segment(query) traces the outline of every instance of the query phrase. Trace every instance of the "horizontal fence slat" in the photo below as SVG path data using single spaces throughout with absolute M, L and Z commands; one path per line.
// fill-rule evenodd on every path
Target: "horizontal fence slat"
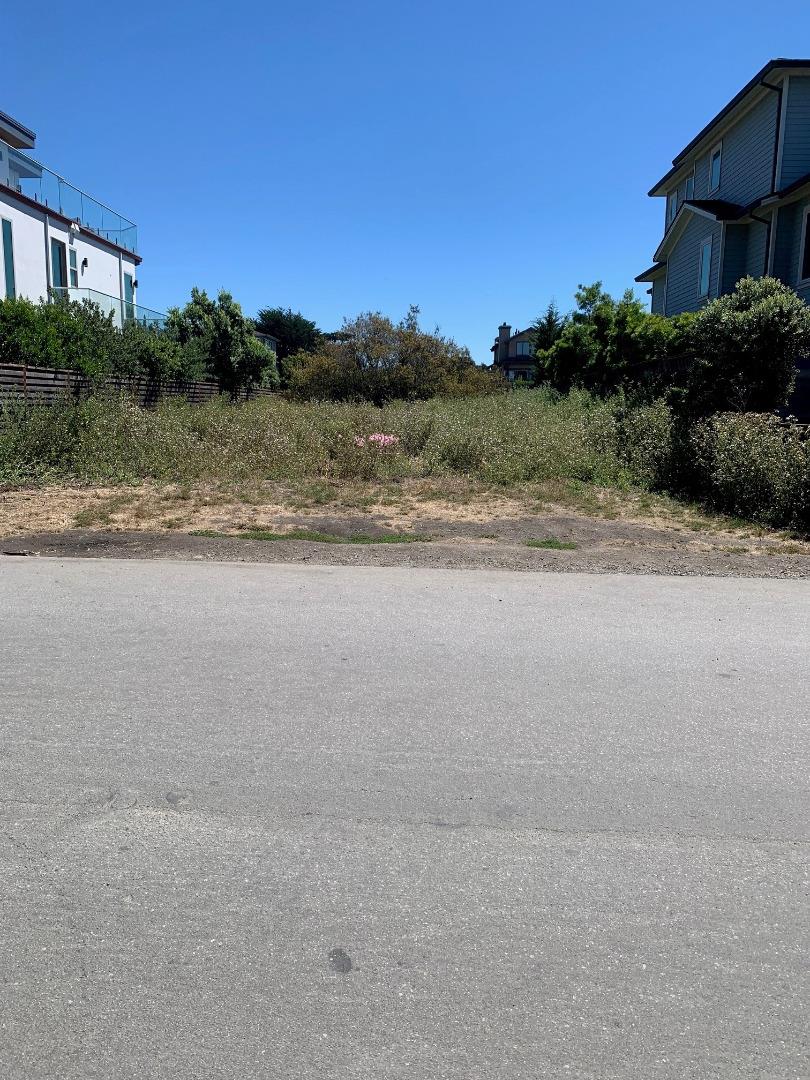
M 68 393 L 76 395 L 87 394 L 91 389 L 91 383 L 85 376 L 69 369 L 44 368 L 5 363 L 0 365 L 0 400 L 25 398 L 41 404 L 51 404 Z M 141 376 L 129 379 L 114 375 L 102 381 L 99 388 L 128 393 L 139 400 L 140 404 L 152 404 L 163 398 L 182 397 L 191 403 L 199 403 L 219 397 L 221 392 L 217 383 L 206 380 L 183 382 L 177 380 L 156 385 Z M 276 391 L 261 387 L 253 390 L 249 397 L 272 397 Z M 244 401 L 247 396 L 243 390 L 237 397 Z

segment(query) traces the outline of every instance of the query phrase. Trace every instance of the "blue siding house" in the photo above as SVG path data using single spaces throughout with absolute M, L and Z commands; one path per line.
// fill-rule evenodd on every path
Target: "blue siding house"
M 775 59 L 766 64 L 673 160 L 671 169 L 652 187 L 648 195 L 664 199 L 664 232 L 651 267 L 635 279 L 649 285 L 652 312 L 668 315 L 697 310 L 710 300 L 731 291 L 740 277 L 770 275 L 779 278 L 810 303 L 810 93 L 810 59 Z M 797 388 L 804 399 L 810 388 L 810 370 L 801 370 L 800 381 L 809 385 Z

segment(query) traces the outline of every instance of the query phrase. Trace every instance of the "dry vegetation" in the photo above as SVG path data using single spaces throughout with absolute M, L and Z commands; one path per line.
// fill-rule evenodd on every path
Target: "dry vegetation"
M 604 400 L 579 392 L 564 396 L 539 391 L 470 399 L 443 399 L 386 405 L 297 404 L 274 398 L 236 406 L 218 400 L 199 407 L 171 401 L 146 411 L 123 399 L 91 399 L 44 408 L 10 408 L 0 413 L 0 536 L 62 533 L 176 537 L 171 544 L 179 551 L 182 538 L 319 541 L 334 545 L 396 544 L 451 552 L 532 549 L 537 558 L 612 553 L 626 564 L 639 553 L 655 553 L 659 564 L 708 555 L 796 557 L 803 566 L 810 553 L 804 532 L 775 531 L 806 521 L 810 488 L 807 444 L 769 417 L 728 417 L 690 443 L 662 402 L 630 407 L 621 397 Z M 701 504 L 667 495 L 686 474 L 702 496 Z M 712 505 L 741 516 L 723 516 L 708 509 Z
M 716 552 L 756 555 L 810 555 L 810 543 L 783 532 L 707 512 L 697 506 L 644 491 L 624 491 L 569 481 L 555 481 L 494 489 L 461 477 L 381 482 L 322 480 L 293 483 L 265 482 L 250 484 L 146 484 L 109 487 L 47 486 L 0 493 L 0 537 L 78 529 L 112 533 L 173 531 L 206 535 L 318 538 L 421 539 L 439 543 L 520 544 L 542 547 L 570 544 L 616 550 L 641 543 L 650 548 L 671 545 L 675 533 L 681 547 L 695 553 Z

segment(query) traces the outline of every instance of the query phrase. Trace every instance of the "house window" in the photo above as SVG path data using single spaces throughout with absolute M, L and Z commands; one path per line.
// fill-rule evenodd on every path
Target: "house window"
M 78 288 L 78 278 L 77 255 L 75 248 L 70 248 L 69 253 L 69 270 L 70 288 Z
M 67 276 L 67 271 L 66 248 L 64 243 L 54 238 L 51 238 L 51 264 L 52 284 L 53 290 L 58 290 L 63 294 L 68 285 Z
M 709 194 L 714 193 L 719 189 L 721 172 L 722 148 L 722 144 L 718 144 L 712 151 L 710 155 L 709 174 Z
M 678 207 L 678 199 L 677 190 L 676 190 L 668 194 L 667 201 L 667 225 L 670 225 L 676 215 Z
M 132 274 L 124 274 L 124 319 L 128 321 L 134 318 L 134 280 Z
M 2 249 L 5 277 L 5 294 L 7 299 L 14 299 L 16 294 L 16 287 L 14 266 L 12 224 L 10 220 L 2 219 Z
M 531 342 L 524 341 L 516 343 L 516 356 L 533 356 L 533 346 Z
M 694 185 L 695 179 L 693 170 L 691 175 L 687 177 L 685 191 L 685 200 L 690 200 L 694 199 Z
M 810 279 L 810 243 L 808 243 L 808 228 L 810 224 L 810 206 L 804 210 L 801 238 L 801 245 L 799 267 L 799 278 L 800 282 L 804 282 Z
M 704 298 L 709 296 L 712 249 L 712 238 L 710 236 L 702 242 L 700 249 L 699 266 L 699 297 Z

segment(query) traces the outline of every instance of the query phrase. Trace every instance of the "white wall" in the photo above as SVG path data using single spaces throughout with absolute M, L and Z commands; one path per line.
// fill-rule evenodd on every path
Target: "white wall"
M 46 275 L 44 217 L 28 211 L 15 200 L 0 192 L 0 217 L 11 221 L 12 227 L 16 295 L 36 300 L 47 297 L 47 279 Z M 0 274 L 2 278 L 0 296 L 6 297 L 4 260 L 0 260 Z
M 79 275 L 78 288 L 93 290 L 118 298 L 123 298 L 123 273 L 130 273 L 136 279 L 137 271 L 134 260 L 108 247 L 86 230 L 72 233 L 68 225 L 48 215 L 47 220 L 44 211 L 25 206 L 0 190 L 0 218 L 5 218 L 12 223 L 16 294 L 37 301 L 47 296 L 48 280 L 46 257 L 50 259 L 51 238 L 58 239 L 76 250 Z M 0 258 L 0 296 L 6 296 L 3 260 Z M 88 266 L 81 268 L 85 257 Z

